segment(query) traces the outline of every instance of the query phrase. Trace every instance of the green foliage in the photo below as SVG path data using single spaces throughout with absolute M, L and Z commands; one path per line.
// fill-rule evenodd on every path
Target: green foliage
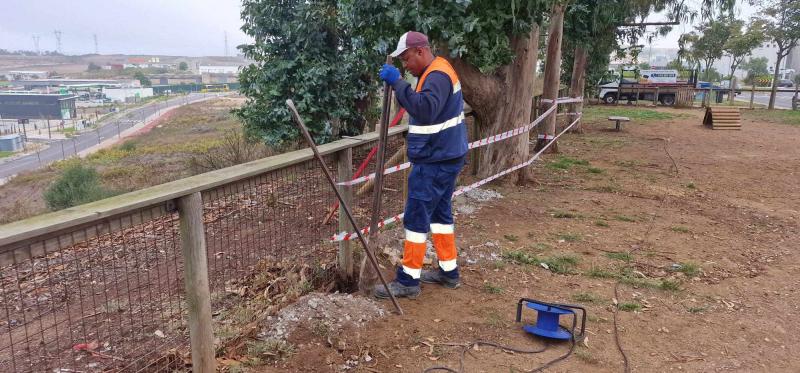
M 579 214 L 570 212 L 560 211 L 556 211 L 552 214 L 554 218 L 565 219 L 582 218 L 583 216 Z
M 577 242 L 582 240 L 582 236 L 580 234 L 568 233 L 562 233 L 564 234 L 560 234 L 556 235 L 557 239 L 566 241 L 567 242 Z
M 487 282 L 485 282 L 483 288 L 484 291 L 490 294 L 494 294 L 496 295 L 503 294 L 505 290 L 501 287 L 497 285 Z
M 560 255 L 542 259 L 541 263 L 546 265 L 548 269 L 552 272 L 562 274 L 569 274 L 574 273 L 574 269 L 577 265 L 579 261 L 578 257 L 571 255 Z
M 617 308 L 621 311 L 630 312 L 634 312 L 641 311 L 642 306 L 638 303 L 634 302 L 628 302 L 626 303 L 621 303 L 617 305 Z
M 101 70 L 101 67 L 93 62 L 90 62 L 87 68 L 87 71 L 96 71 Z
M 538 265 L 541 261 L 535 256 L 519 250 L 515 250 L 513 251 L 508 251 L 503 253 L 503 258 L 508 261 L 518 264 L 533 265 Z
M 92 168 L 86 167 L 78 163 L 71 163 L 64 170 L 61 176 L 52 184 L 47 188 L 44 194 L 45 201 L 48 208 L 54 211 L 98 200 L 106 197 L 110 194 L 104 190 L 100 184 L 100 179 L 98 173 Z
M 742 30 L 744 26 L 744 22 L 740 20 L 735 20 L 730 23 L 730 36 L 723 47 L 724 52 L 731 58 L 730 63 L 730 72 L 732 76 L 742 63 L 745 57 L 751 55 L 752 51 L 763 44 L 765 37 L 763 30 L 763 24 L 760 22 L 753 23 L 744 31 Z
M 607 122 L 607 116 L 625 116 L 636 122 L 663 120 L 675 118 L 675 114 L 667 113 L 649 109 L 639 108 L 629 108 L 605 106 L 590 106 L 584 108 L 583 114 L 586 121 L 596 122 L 599 121 Z
M 595 225 L 601 227 L 609 227 L 609 224 L 606 222 L 601 220 L 597 220 L 596 222 L 595 220 Z
M 617 215 L 613 218 L 619 221 L 628 222 L 635 222 L 638 220 L 634 217 L 632 217 L 624 215 Z
M 605 254 L 608 258 L 627 262 L 632 261 L 633 257 L 630 253 L 626 252 L 610 252 Z
M 690 231 L 687 227 L 681 226 L 674 226 L 670 228 L 673 231 L 679 233 L 690 233 Z
M 0 158 L 8 157 L 14 154 L 14 152 L 10 151 L 0 151 Z
M 142 86 L 148 87 L 152 85 L 152 84 L 149 78 L 147 78 L 145 74 L 140 70 L 134 73 L 133 77 L 138 80 Z
M 187 63 L 182 61 L 182 62 L 179 63 L 178 68 L 181 71 L 187 71 L 188 69 L 188 65 Z
M 696 263 L 688 262 L 680 263 L 679 262 L 679 266 L 674 270 L 682 273 L 689 277 L 693 277 L 697 276 L 700 272 L 700 267 Z
M 586 166 L 590 163 L 585 160 L 577 159 L 564 156 L 561 156 L 556 160 L 547 164 L 547 168 L 562 170 L 567 170 L 576 165 L 582 166 Z
M 248 97 L 247 105 L 234 111 L 243 121 L 249 135 L 259 138 L 272 146 L 286 146 L 300 134 L 292 121 L 285 100 L 290 98 L 295 102 L 302 117 L 316 141 L 323 143 L 331 140 L 337 122 L 342 134 L 352 134 L 360 131 L 364 124 L 363 111 L 357 110 L 357 102 L 365 100 L 368 92 L 377 87 L 371 77 L 376 74 L 378 61 L 359 60 L 357 50 L 364 47 L 355 43 L 350 26 L 340 15 L 339 2 L 334 0 L 292 1 L 262 0 L 245 0 L 242 4 L 243 31 L 254 39 L 254 43 L 240 46 L 244 55 L 255 61 L 240 72 L 240 92 Z
M 762 76 L 766 76 L 769 74 L 768 67 L 768 59 L 765 57 L 757 57 L 753 58 L 749 58 L 746 62 L 742 63 L 741 68 L 747 72 L 745 80 L 746 84 L 754 84 L 756 79 Z

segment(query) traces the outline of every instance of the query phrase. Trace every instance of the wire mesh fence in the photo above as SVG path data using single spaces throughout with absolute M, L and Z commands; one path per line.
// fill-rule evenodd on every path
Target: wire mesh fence
M 180 224 L 173 198 L 107 217 L 0 245 L 0 372 L 180 371 L 186 369 L 189 346 Z M 241 279 L 262 270 L 264 261 L 316 263 L 318 267 L 329 268 L 335 264 L 338 247 L 327 240 L 339 230 L 336 218 L 324 223 L 335 201 L 335 196 L 315 161 L 299 159 L 287 165 L 201 190 L 212 306 L 216 311 L 227 306 L 224 295 Z M 402 208 L 402 172 L 387 176 L 383 210 L 392 213 Z M 356 195 L 353 204 L 359 224 L 368 224 L 371 192 Z M 375 141 L 351 141 L 354 155 L 352 167 L 357 167 Z M 402 137 L 393 135 L 386 154 L 394 154 L 402 145 Z M 324 159 L 335 176 L 337 153 L 329 153 Z M 374 171 L 374 159 L 366 170 Z

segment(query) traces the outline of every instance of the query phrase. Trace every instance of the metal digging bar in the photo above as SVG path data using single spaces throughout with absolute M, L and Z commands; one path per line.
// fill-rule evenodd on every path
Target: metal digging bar
M 384 81 L 383 88 L 382 114 L 380 120 L 380 129 L 378 143 L 377 145 L 378 149 L 376 160 L 376 166 L 373 193 L 372 215 L 369 230 L 369 242 L 375 250 L 378 250 L 378 242 L 379 230 L 378 225 L 381 219 L 382 192 L 383 188 L 383 180 L 385 165 L 385 153 L 388 134 L 389 120 L 392 96 L 392 88 Z M 362 265 L 362 270 L 360 274 L 360 281 L 367 280 L 374 283 L 374 277 L 366 278 Z M 392 56 L 387 56 L 386 63 L 391 65 L 392 61 Z M 376 267 L 376 272 L 380 273 Z M 388 288 L 387 292 L 391 293 Z
M 358 227 L 348 204 L 344 201 L 328 168 L 319 152 L 315 143 L 300 116 L 292 100 L 285 100 L 292 113 L 294 119 L 307 143 L 308 143 L 316 159 L 319 163 L 336 196 L 340 203 L 340 206 L 348 218 L 353 227 Z M 371 265 L 377 273 L 382 285 L 389 291 L 388 285 L 380 270 L 377 260 L 359 229 L 356 233 L 360 242 L 363 246 Z M 392 302 L 395 308 L 400 315 L 404 314 L 401 307 L 392 293 L 388 291 Z

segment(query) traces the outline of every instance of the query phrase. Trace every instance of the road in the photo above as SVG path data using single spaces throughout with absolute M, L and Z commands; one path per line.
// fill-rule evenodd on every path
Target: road
M 790 92 L 777 92 L 776 95 L 775 107 L 782 109 L 791 109 L 791 100 L 794 94 Z M 755 92 L 753 101 L 755 104 L 759 104 L 767 106 L 769 102 L 769 92 Z M 736 97 L 737 101 L 749 102 L 751 93 L 747 90 L 743 90 L 741 94 Z
M 186 96 L 180 96 L 164 101 L 155 102 L 141 107 L 127 110 L 116 118 L 105 122 L 97 129 L 69 139 L 48 142 L 50 146 L 37 153 L 30 154 L 16 159 L 10 160 L 0 164 L 0 181 L 23 171 L 33 170 L 59 160 L 67 158 L 110 138 L 118 136 L 123 131 L 143 121 L 148 117 L 158 113 L 167 107 L 199 101 L 218 94 L 212 93 L 205 94 L 199 93 L 193 93 Z

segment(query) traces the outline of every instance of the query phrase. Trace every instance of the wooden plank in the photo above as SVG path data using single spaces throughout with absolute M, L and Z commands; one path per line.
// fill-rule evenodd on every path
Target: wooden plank
M 626 117 L 616 116 L 609 116 L 608 119 L 610 121 L 618 121 L 616 120 L 623 121 L 630 121 L 630 118 Z
M 715 127 L 711 128 L 714 130 L 741 130 L 741 127 Z

